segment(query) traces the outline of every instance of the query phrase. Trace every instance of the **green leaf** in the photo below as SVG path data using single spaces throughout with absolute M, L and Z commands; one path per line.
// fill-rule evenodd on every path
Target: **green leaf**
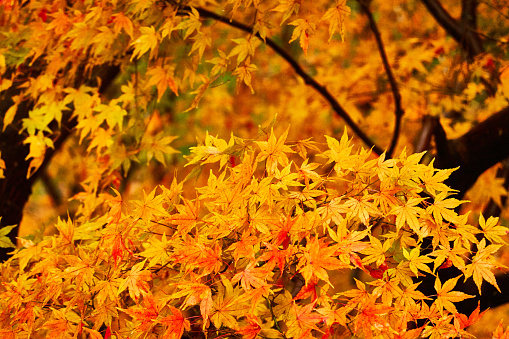
M 11 226 L 6 226 L 2 228 L 0 228 L 0 248 L 16 248 L 16 246 L 15 246 L 7 235 L 8 234 L 10 233 L 13 228 L 17 227 L 17 225 L 9 225 Z

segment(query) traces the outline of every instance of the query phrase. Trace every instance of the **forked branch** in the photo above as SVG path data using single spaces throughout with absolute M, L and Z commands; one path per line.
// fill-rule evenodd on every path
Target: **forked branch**
M 438 0 L 421 0 L 429 12 L 442 27 L 462 46 L 464 50 L 466 50 L 470 59 L 483 52 L 483 48 L 482 43 L 477 34 L 467 26 L 470 23 L 475 19 L 476 2 L 471 0 L 462 0 L 462 20 L 459 21 L 451 17 L 451 16 L 445 9 Z M 475 30 L 475 26 L 471 28 Z

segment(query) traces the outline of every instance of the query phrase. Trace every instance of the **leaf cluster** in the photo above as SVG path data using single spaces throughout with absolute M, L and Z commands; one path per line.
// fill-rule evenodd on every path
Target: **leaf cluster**
M 204 145 L 193 148 L 188 158 L 189 163 L 199 167 L 212 163 L 218 165 L 209 173 L 206 185 L 196 188 L 194 198 L 183 196 L 182 182 L 174 181 L 170 187 L 158 186 L 140 200 L 124 201 L 117 191 L 102 194 L 92 213 L 83 212 L 74 220 L 59 220 L 55 226 L 59 232 L 36 243 L 27 240 L 2 267 L 0 294 L 0 331 L 4 337 L 102 337 L 101 331 L 106 328 L 118 338 L 162 338 L 243 336 L 247 338 L 293 338 L 326 337 L 338 334 L 367 338 L 432 337 L 466 335 L 465 328 L 479 318 L 479 312 L 468 316 L 458 313 L 454 304 L 472 296 L 454 289 L 459 279 L 473 279 L 480 289 L 484 280 L 498 288 L 492 268 L 499 266 L 493 255 L 502 244 L 506 228 L 497 225 L 497 218 L 480 219 L 480 230 L 468 224 L 466 215 L 458 215 L 454 209 L 462 202 L 450 196 L 455 192 L 443 183 L 453 170 L 439 170 L 420 163 L 423 153 L 409 155 L 404 151 L 391 160 L 361 148 L 355 151 L 346 130 L 340 140 L 328 136 L 326 146 L 307 140 L 289 143 L 286 132 L 277 138 L 271 129 L 263 140 L 251 140 L 232 137 L 229 142 L 207 135 Z M 446 282 L 436 278 L 434 296 L 418 292 L 418 280 L 426 275 L 434 276 L 447 265 L 455 265 L 463 274 Z M 338 273 L 354 277 L 363 272 L 366 277 L 349 290 L 334 290 L 334 280 Z M 300 152 L 303 146 L 315 152 L 316 163 Z M 418 320 L 424 320 L 424 326 L 410 329 Z M 425 239 L 430 240 L 431 248 L 423 248 Z

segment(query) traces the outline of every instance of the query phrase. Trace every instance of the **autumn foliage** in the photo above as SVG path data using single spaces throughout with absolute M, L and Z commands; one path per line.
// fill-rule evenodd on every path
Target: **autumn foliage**
M 322 146 L 310 140 L 289 142 L 286 133 L 278 137 L 269 131 L 257 141 L 231 137 L 229 142 L 208 135 L 203 144 L 193 148 L 188 160 L 197 166 L 218 163 L 208 175 L 207 185 L 196 189 L 196 198 L 189 199 L 182 196 L 182 184 L 175 180 L 170 187 L 159 186 L 137 201 L 124 201 L 118 191 L 100 194 L 95 214 L 82 209 L 75 220 L 57 221 L 58 235 L 36 243 L 27 240 L 2 270 L 3 288 L 1 299 L 3 336 L 65 337 L 74 335 L 101 338 L 104 327 L 119 338 L 159 337 L 164 338 L 198 337 L 200 333 L 212 337 L 232 336 L 278 338 L 332 337 L 338 335 L 366 337 L 414 338 L 420 335 L 435 338 L 465 335 L 464 329 L 479 318 L 479 310 L 470 315 L 459 314 L 454 304 L 473 296 L 454 290 L 458 279 L 473 279 L 479 290 L 484 282 L 498 287 L 491 269 L 498 265 L 493 255 L 502 244 L 506 228 L 497 225 L 497 218 L 480 219 L 480 230 L 468 224 L 466 215 L 458 215 L 454 209 L 462 202 L 451 196 L 454 191 L 442 183 L 453 170 L 441 170 L 419 163 L 424 153 L 409 155 L 404 151 L 395 158 L 373 157 L 371 151 L 363 149 L 354 152 L 346 131 L 339 140 L 327 136 L 326 148 L 315 155 L 322 163 L 309 162 L 307 150 Z M 446 265 L 455 265 L 463 274 L 446 281 L 435 280 L 436 295 L 423 295 L 415 281 L 425 275 L 434 275 Z M 355 271 L 364 271 L 370 278 L 365 282 L 355 279 L 356 289 L 336 291 L 330 277 L 338 272 L 350 275 Z M 321 176 L 316 170 L 324 166 L 330 170 Z M 429 248 L 423 247 L 425 237 L 432 239 Z
M 495 274 L 507 262 L 498 257 L 508 230 L 486 206 L 504 207 L 509 177 L 499 175 L 509 164 L 494 166 L 509 155 L 509 76 L 504 27 L 485 28 L 508 18 L 492 0 L 490 10 L 479 10 L 477 1 L 373 1 L 230 0 L 220 1 L 127 0 L 27 1 L 0 0 L 0 248 L 13 250 L 0 268 L 0 338 L 343 338 L 431 338 L 470 337 L 467 328 L 482 318 L 485 286 L 502 293 Z M 50 213 L 56 221 L 50 225 L 41 221 L 32 235 L 15 238 L 22 212 L 37 179 L 42 179 L 51 195 L 51 177 L 57 178 L 67 195 Z M 477 298 L 474 311 L 461 311 L 460 303 Z M 494 329 L 493 338 L 509 338 L 501 323 Z

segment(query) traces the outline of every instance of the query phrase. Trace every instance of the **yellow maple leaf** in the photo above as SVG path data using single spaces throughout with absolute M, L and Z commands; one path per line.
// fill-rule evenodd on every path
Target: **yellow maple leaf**
M 506 244 L 505 240 L 500 237 L 509 233 L 509 229 L 504 226 L 497 226 L 499 219 L 500 218 L 491 216 L 486 221 L 481 212 L 479 219 L 479 224 L 485 237 L 491 242 L 495 244 Z
M 281 23 L 281 26 L 293 13 L 297 14 L 299 11 L 302 0 L 279 0 L 279 2 L 278 6 L 271 10 L 274 11 L 284 13 Z
M 127 276 L 122 282 L 118 288 L 117 295 L 124 291 L 127 287 L 129 291 L 129 294 L 133 300 L 137 300 L 143 294 L 147 293 L 150 288 L 148 283 L 152 278 L 152 273 L 147 270 L 143 270 L 146 260 L 143 261 L 133 266 Z
M 329 21 L 329 43 L 336 30 L 339 30 L 340 35 L 341 33 L 342 42 L 344 42 L 345 31 L 344 28 L 344 21 L 346 16 L 350 14 L 351 10 L 346 4 L 346 0 L 336 0 L 336 6 L 328 9 L 322 18 L 322 21 Z
M 289 126 L 280 138 L 277 141 L 272 128 L 268 141 L 256 141 L 261 150 L 256 159 L 257 162 L 266 160 L 266 168 L 269 175 L 274 173 L 278 163 L 284 166 L 288 165 L 289 161 L 286 153 L 292 153 L 294 152 L 290 147 L 285 145 L 285 143 L 289 130 Z
M 231 74 L 236 75 L 237 75 L 237 79 L 236 83 L 238 87 L 242 82 L 250 88 L 252 94 L 254 94 L 254 90 L 251 83 L 251 72 L 255 71 L 257 70 L 257 66 L 253 64 L 250 63 L 250 57 L 248 57 L 245 61 L 243 65 L 236 68 L 234 72 Z
M 441 311 L 446 310 L 454 314 L 457 313 L 456 308 L 453 303 L 462 301 L 469 298 L 475 297 L 459 291 L 452 291 L 461 276 L 457 276 L 459 277 L 448 279 L 443 285 L 438 277 L 436 278 L 434 286 L 437 293 L 437 298 L 434 303 L 440 312 Z
M 491 269 L 501 265 L 497 263 L 492 254 L 497 251 L 502 245 L 490 245 L 486 246 L 486 240 L 482 239 L 478 245 L 478 250 L 476 254 L 472 259 L 472 263 L 466 266 L 465 279 L 471 276 L 473 276 L 474 281 L 478 288 L 480 295 L 482 282 L 484 280 L 488 282 L 495 287 L 496 287 L 499 292 L 502 293 L 496 281 L 495 276 Z
M 146 52 L 151 51 L 151 56 L 155 56 L 159 42 L 159 36 L 158 32 L 156 32 L 154 26 L 148 27 L 141 27 L 140 30 L 142 34 L 135 40 L 130 44 L 135 47 L 132 55 L 130 59 L 131 61 L 135 58 L 140 57 L 146 53 Z
M 307 56 L 307 54 L 309 43 L 309 39 L 310 35 L 314 34 L 316 28 L 316 24 L 305 19 L 296 19 L 288 24 L 291 25 L 296 26 L 292 34 L 292 36 L 289 42 L 292 42 L 299 38 L 300 38 L 300 45 L 303 50 L 305 55 Z

